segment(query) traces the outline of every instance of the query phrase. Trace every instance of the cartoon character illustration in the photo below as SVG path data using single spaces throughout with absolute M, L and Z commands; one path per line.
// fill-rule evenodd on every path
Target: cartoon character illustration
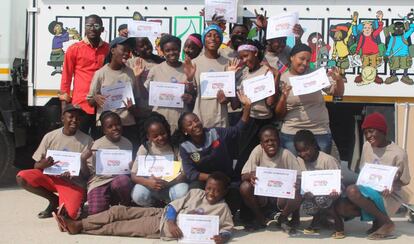
M 72 28 L 68 28 L 64 29 L 62 22 L 52 21 L 48 27 L 49 32 L 54 36 L 52 42 L 52 50 L 50 56 L 50 61 L 47 62 L 47 65 L 54 67 L 54 71 L 50 74 L 53 76 L 56 74 L 62 74 L 62 69 L 64 58 L 65 53 L 63 49 L 63 43 L 69 41 L 70 39 L 77 40 L 81 40 L 79 33 L 76 29 Z
M 311 47 L 312 52 L 310 67 L 312 70 L 317 69 L 323 66 L 326 66 L 327 61 L 328 63 L 330 46 L 326 44 L 323 40 L 323 38 L 322 34 L 317 32 L 312 32 L 309 36 L 307 40 L 309 47 Z
M 383 28 L 383 11 L 377 11 L 376 15 L 377 19 L 377 23 L 378 27 L 375 28 L 376 24 L 371 21 L 366 21 L 360 24 L 353 28 L 359 35 L 357 45 L 354 55 L 354 57 L 360 54 L 362 62 L 362 70 L 360 75 L 355 78 L 355 83 L 361 85 L 365 85 L 374 82 L 378 84 L 383 84 L 383 79 L 379 77 L 377 73 L 377 68 L 382 64 L 382 58 L 380 54 L 380 46 L 379 48 L 380 41 L 379 36 Z M 360 30 L 362 33 L 359 34 Z
M 408 70 L 412 65 L 412 52 L 410 56 L 411 36 L 414 31 L 414 24 L 407 21 L 403 22 L 399 21 L 391 25 L 384 28 L 384 33 L 388 41 L 387 40 L 388 45 L 385 54 L 385 58 L 390 66 L 390 76 L 385 80 L 385 84 L 391 84 L 398 81 L 398 78 L 396 74 L 397 70 L 403 69 L 403 75 L 400 81 L 408 85 L 413 85 L 414 81 L 408 75 Z
M 331 57 L 343 78 L 346 83 L 345 70 L 350 67 L 350 63 L 348 58 L 350 53 L 349 47 L 348 45 L 350 40 L 352 36 L 352 27 L 356 25 L 356 22 L 358 17 L 358 13 L 354 11 L 351 24 L 347 23 L 340 24 L 336 25 L 331 25 L 330 28 L 329 34 L 334 41 L 332 56 Z

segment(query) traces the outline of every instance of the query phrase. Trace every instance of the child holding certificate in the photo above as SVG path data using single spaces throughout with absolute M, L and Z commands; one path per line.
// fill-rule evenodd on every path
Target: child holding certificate
M 231 232 L 233 228 L 233 222 L 230 210 L 224 200 L 224 197 L 228 190 L 229 180 L 223 173 L 217 172 L 210 174 L 205 189 L 206 190 L 194 189 L 188 192 L 184 197 L 172 202 L 164 208 L 148 208 L 117 206 L 113 206 L 108 210 L 98 214 L 89 216 L 79 221 L 74 221 L 69 219 L 63 218 L 64 223 L 70 234 L 77 234 L 81 233 L 95 235 L 110 235 L 136 237 L 159 238 L 166 240 L 175 240 L 187 235 L 196 234 L 199 229 L 191 229 L 184 222 L 182 226 L 178 220 L 181 214 L 213 215 L 219 217 L 219 230 L 217 234 L 214 234 L 209 238 L 218 244 L 229 242 L 231 236 Z M 203 229 L 204 232 L 214 232 L 214 230 L 208 229 Z M 182 229 L 183 225 L 189 232 Z
M 83 112 L 82 109 L 69 104 L 63 110 L 62 117 L 63 127 L 47 133 L 43 138 L 37 150 L 33 155 L 33 158 L 36 162 L 33 169 L 23 170 L 18 173 L 16 177 L 17 183 L 26 190 L 37 195 L 47 199 L 49 203 L 48 207 L 43 211 L 38 214 L 38 218 L 49 218 L 59 205 L 64 204 L 67 214 L 72 219 L 77 219 L 79 215 L 81 204 L 85 201 L 84 197 L 86 185 L 85 173 L 87 176 L 87 169 L 85 164 L 80 164 L 80 176 L 71 176 L 69 172 L 64 172 L 60 175 L 47 175 L 42 172 L 57 163 L 52 157 L 46 157 L 47 151 L 50 150 L 65 151 L 81 153 L 87 150 L 92 144 L 92 138 L 79 130 L 81 112 Z M 58 195 L 55 194 L 57 191 Z
M 92 80 L 89 92 L 87 99 L 91 106 L 95 106 L 97 109 L 96 116 L 99 118 L 104 109 L 116 112 L 121 118 L 123 129 L 123 135 L 129 139 L 130 141 L 137 142 L 136 136 L 137 132 L 135 124 L 135 120 L 133 112 L 134 108 L 132 101 L 134 97 L 132 88 L 135 86 L 135 78 L 134 71 L 125 64 L 129 56 L 129 53 L 133 44 L 133 38 L 117 37 L 110 44 L 109 62 L 96 72 Z M 115 91 L 115 92 L 104 95 L 102 91 L 105 87 L 110 88 Z M 116 91 L 114 85 L 121 83 L 126 85 Z M 129 94 L 125 91 L 128 87 L 132 89 Z M 125 94 L 131 95 L 131 97 L 125 98 Z M 97 126 L 101 126 L 101 125 L 98 119 Z M 111 105 L 116 102 L 118 104 Z
M 147 156 L 172 156 L 173 161 L 169 162 L 172 164 L 179 160 L 178 149 L 171 141 L 171 137 L 170 126 L 164 116 L 155 112 L 144 122 L 144 128 L 146 132 L 146 139 L 139 148 L 136 159 L 132 167 L 131 174 L 132 182 L 136 184 L 133 189 L 131 195 L 132 199 L 137 205 L 145 207 L 154 206 L 155 200 L 161 201 L 168 203 L 184 196 L 188 190 L 188 185 L 185 181 L 185 176 L 182 172 L 174 179 L 168 182 L 161 177 L 151 176 L 138 176 L 137 174 L 140 160 L 139 156 L 144 156 L 144 165 L 148 164 L 146 161 Z M 151 165 L 152 158 L 149 163 Z
M 365 163 L 393 166 L 398 168 L 397 172 L 394 177 L 391 189 L 386 189 L 381 192 L 377 191 L 370 187 L 359 185 L 352 185 L 347 187 L 346 193 L 349 200 L 344 202 L 339 209 L 342 215 L 346 217 L 353 217 L 361 215 L 361 220 L 366 221 L 373 221 L 373 225 L 371 229 L 367 231 L 369 239 L 377 240 L 395 238 L 393 234 L 395 226 L 389 216 L 395 214 L 401 205 L 401 203 L 407 202 L 407 194 L 403 194 L 402 186 L 409 184 L 411 177 L 410 177 L 408 157 L 406 152 L 396 144 L 387 139 L 387 124 L 384 116 L 379 113 L 374 113 L 365 117 L 361 127 L 362 127 L 366 141 L 363 146 L 360 163 L 361 170 Z
M 333 170 L 340 169 L 338 161 L 333 157 L 321 151 L 320 150 L 314 135 L 310 130 L 299 130 L 294 137 L 294 143 L 298 156 L 299 164 L 303 171 L 328 170 Z M 334 208 L 334 203 L 339 197 L 339 192 L 333 191 L 329 195 L 323 196 L 315 196 L 310 192 L 304 192 L 302 206 L 305 213 L 313 216 L 310 226 L 304 230 L 304 234 L 313 234 L 318 232 L 317 225 L 319 225 L 321 217 L 327 215 L 331 216 L 334 220 L 335 224 L 334 223 L 335 232 L 331 235 L 335 239 L 340 239 L 345 238 L 343 221 Z
M 254 196 L 254 190 L 257 178 L 256 175 L 256 168 L 259 167 L 289 169 L 300 171 L 300 167 L 296 158 L 291 152 L 284 148 L 280 147 L 280 143 L 277 130 L 273 125 L 264 126 L 259 132 L 260 145 L 257 145 L 251 153 L 249 158 L 242 170 L 241 174 L 242 182 L 240 186 L 240 193 L 247 207 L 253 212 L 255 219 L 251 225 L 246 226 L 246 230 L 253 230 L 266 227 L 266 220 L 264 212 L 264 207 L 269 207 L 269 205 L 278 206 L 281 211 L 278 217 L 279 224 L 285 222 L 289 216 L 294 212 L 291 223 L 299 224 L 299 212 L 298 212 L 301 202 L 301 198 L 299 189 L 295 191 L 295 195 L 294 199 L 287 199 L 277 198 L 277 202 L 275 198 L 259 196 Z M 241 211 L 242 217 L 247 215 Z M 244 212 L 248 211 L 247 208 Z
M 153 67 L 148 74 L 147 79 L 145 82 L 145 87 L 149 90 L 151 81 L 171 83 L 187 83 L 187 78 L 184 69 L 184 64 L 179 59 L 181 51 L 181 40 L 174 36 L 165 33 L 160 40 L 160 47 L 164 54 L 166 59 L 167 60 Z M 172 131 L 177 130 L 177 122 L 180 115 L 185 111 L 189 111 L 188 107 L 193 101 L 193 95 L 195 95 L 195 90 L 191 82 L 186 85 L 185 93 L 179 95 L 185 104 L 183 108 L 153 106 L 153 111 L 160 113 L 169 121 Z
M 132 150 L 132 145 L 129 140 L 122 136 L 122 124 L 120 116 L 117 113 L 106 111 L 101 114 L 100 121 L 102 125 L 104 136 L 94 142 L 90 151 L 83 157 L 88 159 L 87 160 L 90 175 L 88 183 L 88 191 L 87 195 L 88 207 L 88 213 L 91 215 L 107 210 L 110 206 L 115 204 L 129 205 L 131 202 L 130 194 L 132 187 L 130 176 L 125 174 L 117 175 L 97 175 L 96 171 L 97 169 L 97 150 L 102 149 Z
M 279 77 L 277 70 L 268 66 L 261 64 L 264 56 L 262 49 L 263 49 L 262 45 L 257 41 L 248 40 L 238 47 L 238 56 L 241 61 L 247 68 L 243 70 L 243 73 L 238 82 L 246 94 L 249 92 L 251 101 L 253 99 L 250 116 L 250 121 L 246 128 L 242 132 L 238 151 L 239 155 L 235 171 L 239 175 L 251 152 L 259 143 L 259 139 L 257 134 L 261 129 L 264 126 L 271 123 L 273 118 L 273 108 L 275 101 L 274 90 L 271 94 L 266 94 L 267 97 L 257 97 L 258 101 L 253 95 L 261 94 L 263 90 L 269 90 L 269 80 L 272 82 L 271 86 L 276 87 L 278 77 Z M 247 83 L 252 81 L 251 79 L 257 77 L 263 77 L 262 81 L 254 82 L 255 86 L 247 86 Z M 269 74 L 269 79 L 264 77 Z M 248 90 L 253 90 L 253 92 L 248 91 Z

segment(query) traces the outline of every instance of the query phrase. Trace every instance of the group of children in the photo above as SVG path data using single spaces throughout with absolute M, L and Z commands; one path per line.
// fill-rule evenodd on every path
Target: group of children
M 78 129 L 83 112 L 77 105 L 67 104 L 62 111 L 62 127 L 46 134 L 33 156 L 36 162 L 33 169 L 19 171 L 16 181 L 26 190 L 47 199 L 50 205 L 38 214 L 39 218 L 55 217 L 61 230 L 72 234 L 83 233 L 99 235 L 158 237 L 165 239 L 179 239 L 183 234 L 177 224 L 177 215 L 187 213 L 219 216 L 219 234 L 211 237 L 216 243 L 224 243 L 230 239 L 233 226 L 233 215 L 240 211 L 240 217 L 245 223 L 246 230 L 255 230 L 266 227 L 270 219 L 294 235 L 300 222 L 300 209 L 314 218 L 304 233 L 316 233 L 322 220 L 333 219 L 335 231 L 332 238 L 345 238 L 343 219 L 360 216 L 365 220 L 373 220 L 373 227 L 370 231 L 369 239 L 393 238 L 394 225 L 388 216 L 397 210 L 402 200 L 401 187 L 408 184 L 410 180 L 407 155 L 401 148 L 386 139 L 387 127 L 384 117 L 377 113 L 366 116 L 362 127 L 367 140 L 363 148 L 361 166 L 365 163 L 378 163 L 399 167 L 393 189 L 382 192 L 356 185 L 343 186 L 342 192 L 333 192 L 327 196 L 314 196 L 309 191 L 301 195 L 299 176 L 296 183 L 295 199 L 260 197 L 253 194 L 256 183 L 256 167 L 291 169 L 301 172 L 311 170 L 341 169 L 338 159 L 330 155 L 334 145 L 329 126 L 329 119 L 321 91 L 299 96 L 292 95 L 289 77 L 308 74 L 312 50 L 306 45 L 300 43 L 301 27 L 295 25 L 294 32 L 298 34 L 297 43 L 293 48 L 286 47 L 286 37 L 268 40 L 265 48 L 260 42 L 247 40 L 248 26 L 241 24 L 233 26 L 228 45 L 222 49 L 223 31 L 219 25 L 213 24 L 205 28 L 202 36 L 195 34 L 189 36 L 184 45 L 185 61 L 180 62 L 181 42 L 179 38 L 166 34 L 161 37 L 160 44 L 163 58 L 153 54 L 148 38 L 116 38 L 111 42 L 106 64 L 96 72 L 92 80 L 87 98 L 88 103 L 96 108 L 98 137 L 93 139 Z M 145 177 L 137 175 L 139 164 L 134 158 L 149 155 L 154 156 L 171 155 L 182 164 L 181 172 L 175 179 L 169 182 L 155 176 Z M 130 163 L 131 173 L 123 175 L 100 175 L 96 173 L 96 152 L 101 149 L 133 150 L 136 155 Z M 185 92 L 182 96 L 184 108 L 148 107 L 148 89 L 151 81 L 179 83 L 185 84 Z M 205 72 L 233 71 L 234 70 L 237 90 L 237 97 L 228 97 L 220 90 L 215 99 L 201 97 L 200 75 Z M 48 150 L 68 151 L 81 153 L 81 167 L 79 177 L 67 173 L 57 176 L 45 175 L 42 171 L 56 163 L 53 158 L 45 156 Z M 277 93 L 254 103 L 243 93 L 244 81 L 263 74 L 272 74 Z M 131 84 L 136 100 L 126 99 L 123 108 L 103 112 L 107 96 L 101 95 L 102 88 L 123 82 Z M 344 77 L 335 69 L 328 74 L 333 85 L 324 90 L 328 94 L 342 96 Z M 283 122 L 280 132 L 273 123 L 277 120 Z M 81 212 L 86 201 L 88 208 L 87 217 Z M 102 25 L 100 18 L 94 17 L 96 23 Z

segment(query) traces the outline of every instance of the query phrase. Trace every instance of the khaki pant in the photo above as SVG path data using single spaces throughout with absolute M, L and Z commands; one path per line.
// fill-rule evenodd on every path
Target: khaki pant
M 362 68 L 369 66 L 375 68 L 377 68 L 378 64 L 381 62 L 381 58 L 379 58 L 378 54 L 374 54 L 372 55 L 362 55 Z
M 83 233 L 95 235 L 106 235 L 123 236 L 136 237 L 159 238 L 160 234 L 160 223 L 163 212 L 163 208 L 146 208 L 136 207 L 112 206 L 109 210 L 93 215 L 91 215 L 82 220 L 83 229 Z

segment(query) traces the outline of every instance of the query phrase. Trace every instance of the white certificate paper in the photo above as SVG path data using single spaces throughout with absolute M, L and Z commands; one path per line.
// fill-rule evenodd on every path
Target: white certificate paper
M 133 92 L 131 83 L 129 82 L 125 82 L 119 81 L 119 82 L 113 85 L 104 87 L 101 88 L 101 94 L 106 97 L 105 103 L 103 109 L 103 111 L 112 110 L 121 108 L 125 107 L 124 102 L 126 103 L 127 99 L 127 98 L 131 99 L 133 104 L 135 104 Z
M 130 174 L 130 163 L 132 160 L 132 150 L 104 149 L 99 149 L 96 153 L 96 175 L 113 175 Z
M 272 75 L 269 71 L 266 75 L 262 75 L 243 81 L 243 90 L 246 96 L 250 99 L 252 103 L 259 101 L 275 94 L 275 84 L 273 74 Z
M 203 98 L 216 98 L 218 90 L 223 90 L 226 97 L 235 97 L 235 71 L 228 71 L 226 72 L 204 72 L 200 74 L 200 78 L 201 96 Z
M 313 171 L 302 171 L 301 192 L 303 194 L 309 192 L 316 196 L 328 195 L 333 192 L 341 193 L 341 170 L 317 170 Z
M 297 96 L 302 95 L 313 93 L 331 85 L 331 84 L 324 68 L 321 68 L 311 73 L 304 75 L 297 76 L 291 77 L 289 79 L 290 83 L 291 83 L 293 95 Z
M 214 14 L 218 16 L 223 16 L 226 21 L 230 23 L 236 23 L 237 21 L 237 0 L 205 0 L 205 18 L 207 21 L 211 21 Z
M 297 24 L 299 20 L 299 16 L 298 12 L 292 12 L 288 13 L 285 13 L 277 16 L 269 17 L 268 20 L 267 31 L 266 36 L 267 40 L 275 38 L 282 37 L 292 36 L 294 35 L 293 31 L 293 27 Z
M 47 157 L 51 156 L 53 159 L 55 163 L 53 166 L 44 169 L 42 173 L 49 175 L 61 175 L 62 173 L 69 172 L 71 176 L 79 176 L 80 169 L 81 163 L 81 153 L 64 151 L 51 150 L 47 150 L 46 157 Z
M 159 22 L 145 21 L 136 21 L 132 20 L 128 22 L 128 37 L 147 37 L 151 40 L 156 38 L 161 35 L 161 25 Z
M 184 93 L 185 89 L 185 85 L 183 84 L 177 83 L 163 82 L 151 81 L 149 87 L 149 105 L 152 106 L 166 107 L 177 108 L 183 108 L 184 104 L 181 97 Z
M 211 238 L 219 234 L 219 216 L 213 215 L 204 215 L 182 214 L 178 214 L 178 225 L 183 233 L 183 238 L 178 241 L 181 243 L 206 243 L 211 244 L 215 243 Z
M 357 185 L 361 185 L 370 187 L 376 190 L 381 192 L 386 189 L 391 190 L 393 184 L 394 178 L 398 170 L 398 167 L 384 165 L 376 164 L 365 163 L 358 177 Z
M 295 170 L 261 167 L 256 167 L 256 178 L 257 176 L 256 185 L 254 191 L 254 195 L 272 197 L 280 198 L 295 199 L 295 185 L 297 177 L 297 171 Z
M 154 155 L 139 155 L 136 159 L 138 164 L 138 167 L 137 176 L 152 176 L 152 175 L 156 177 L 168 177 L 173 175 L 174 173 L 174 155 L 152 156 Z

